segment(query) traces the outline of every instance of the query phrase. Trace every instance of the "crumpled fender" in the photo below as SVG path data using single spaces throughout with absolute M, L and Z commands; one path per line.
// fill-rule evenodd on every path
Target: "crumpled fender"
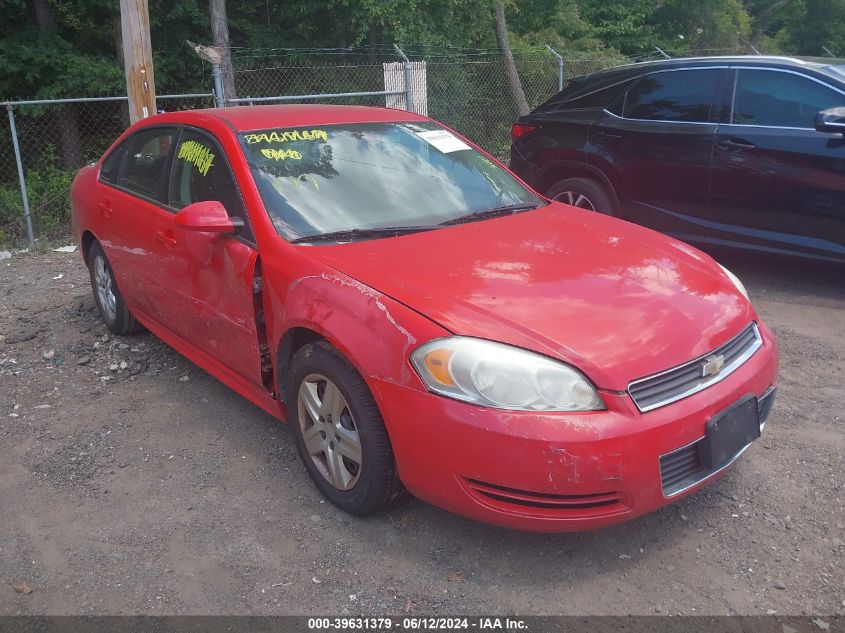
M 325 338 L 351 362 L 368 383 L 374 380 L 384 380 L 405 386 L 425 389 L 409 361 L 409 355 L 416 347 L 431 339 L 449 335 L 448 331 L 401 303 L 342 273 L 303 256 L 300 265 L 286 266 L 277 257 L 263 263 L 266 326 L 269 346 L 274 357 L 286 332 L 293 328 L 307 328 Z M 296 278 L 287 278 L 286 269 L 303 272 Z

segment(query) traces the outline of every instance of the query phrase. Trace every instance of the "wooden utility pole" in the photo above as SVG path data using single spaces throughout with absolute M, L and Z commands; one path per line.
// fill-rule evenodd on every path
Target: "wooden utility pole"
M 129 108 L 130 124 L 139 120 L 156 113 L 155 87 L 147 0 L 120 0 L 122 42 Z
M 237 97 L 235 90 L 234 77 L 230 51 L 230 44 L 226 4 L 226 0 L 209 0 L 211 23 L 214 46 L 220 52 L 220 68 L 222 76 L 223 90 L 225 99 L 233 99 Z

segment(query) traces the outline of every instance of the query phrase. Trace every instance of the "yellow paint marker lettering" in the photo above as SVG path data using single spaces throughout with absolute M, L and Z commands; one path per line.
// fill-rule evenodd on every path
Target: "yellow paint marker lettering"
M 180 148 L 178 158 L 194 164 L 201 175 L 205 176 L 214 162 L 215 155 L 207 148 L 198 142 L 190 140 L 183 143 Z
M 261 154 L 268 159 L 279 161 L 280 160 L 292 159 L 299 160 L 303 157 L 300 152 L 294 150 L 263 148 L 265 149 L 261 149 Z

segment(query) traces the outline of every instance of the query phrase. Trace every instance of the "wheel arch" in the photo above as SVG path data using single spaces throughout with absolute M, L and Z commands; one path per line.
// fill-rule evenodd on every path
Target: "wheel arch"
M 94 243 L 94 242 L 98 241 L 96 237 L 90 230 L 87 229 L 83 231 L 81 237 L 81 241 L 82 253 L 83 259 L 86 265 L 89 263 L 89 254 L 91 247 Z
M 545 196 L 553 185 L 562 180 L 573 178 L 588 178 L 596 181 L 604 187 L 610 196 L 617 213 L 621 211 L 620 201 L 612 181 L 601 169 L 585 163 L 565 161 L 552 163 L 542 170 L 536 179 L 536 189 Z
M 294 326 L 285 331 L 278 344 L 275 359 L 276 383 L 280 402 L 285 403 L 286 380 L 289 366 L 296 353 L 307 344 L 322 341 L 335 345 L 315 329 L 301 326 Z

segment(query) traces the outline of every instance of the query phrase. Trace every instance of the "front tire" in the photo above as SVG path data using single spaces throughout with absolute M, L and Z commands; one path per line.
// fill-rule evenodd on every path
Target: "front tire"
M 128 309 L 117 286 L 116 280 L 110 264 L 102 248 L 98 242 L 94 242 L 90 248 L 88 256 L 88 263 L 91 283 L 96 303 L 101 316 L 108 330 L 115 334 L 122 335 L 132 334 L 139 331 L 142 327 Z
M 376 513 L 390 505 L 400 497 L 403 489 L 398 477 L 392 446 L 376 402 L 360 374 L 336 349 L 324 341 L 304 345 L 291 360 L 285 401 L 287 405 L 289 422 L 299 455 L 313 481 L 327 499 L 349 514 L 364 516 Z
M 594 179 L 578 177 L 562 180 L 553 185 L 546 194 L 548 198 L 586 210 L 593 211 L 613 216 L 617 216 L 612 195 L 608 191 L 603 185 Z

